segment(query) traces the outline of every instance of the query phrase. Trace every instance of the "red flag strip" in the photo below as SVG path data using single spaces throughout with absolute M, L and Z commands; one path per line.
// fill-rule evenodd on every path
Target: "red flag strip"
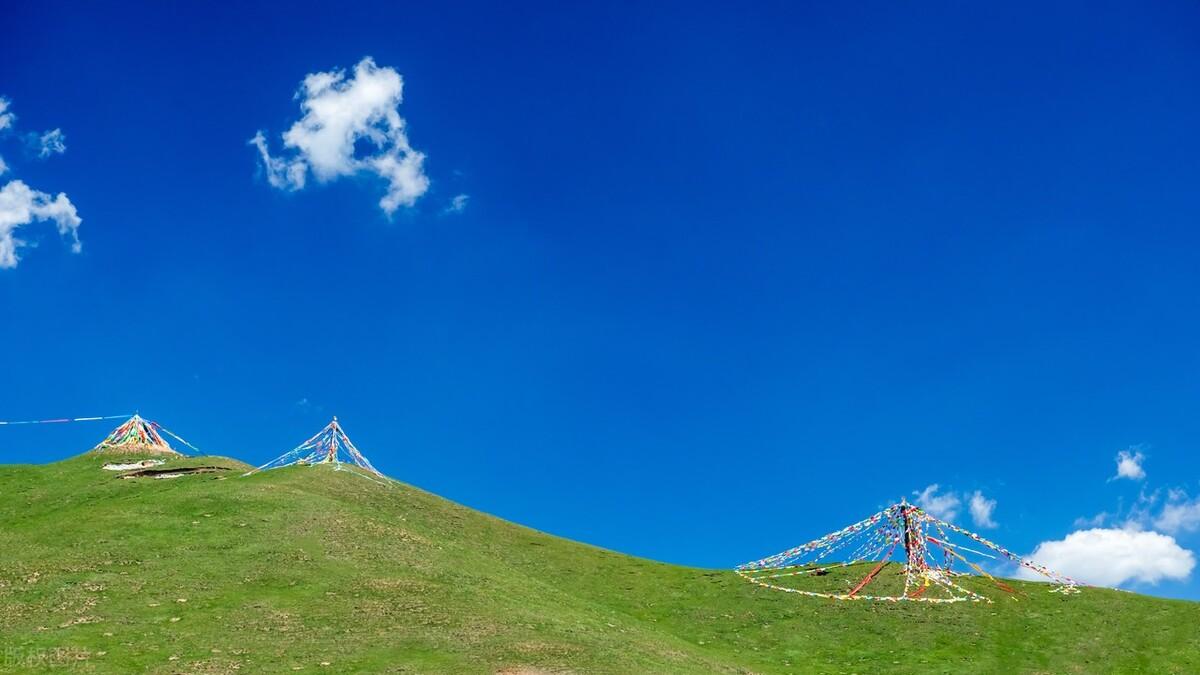
M 894 543 L 888 552 L 878 564 L 847 596 L 852 597 L 873 580 L 891 556 L 895 549 L 897 543 Z

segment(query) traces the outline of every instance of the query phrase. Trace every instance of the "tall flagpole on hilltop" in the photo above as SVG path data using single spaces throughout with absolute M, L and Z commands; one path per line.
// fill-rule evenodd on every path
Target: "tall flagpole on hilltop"
M 905 575 L 911 574 L 913 569 L 912 550 L 912 536 L 911 525 L 908 512 L 909 508 L 907 504 L 906 498 L 902 498 L 900 509 L 903 522 L 903 530 L 906 566 Z

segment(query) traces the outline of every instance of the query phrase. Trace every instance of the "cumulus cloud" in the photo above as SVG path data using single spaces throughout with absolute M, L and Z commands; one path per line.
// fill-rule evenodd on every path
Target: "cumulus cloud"
M 404 81 L 395 69 L 377 66 L 371 57 L 360 60 L 348 77 L 344 70 L 312 73 L 305 77 L 297 94 L 303 116 L 282 135 L 284 152 L 277 156 L 271 154 L 269 144 L 261 130 L 248 142 L 258 150 L 268 182 L 274 187 L 292 191 L 304 189 L 309 172 L 321 183 L 361 174 L 372 174 L 386 180 L 387 188 L 378 205 L 390 216 L 401 207 L 411 207 L 428 190 L 430 182 L 423 169 L 425 155 L 410 146 L 405 121 L 399 113 Z
M 38 135 L 34 135 L 34 144 L 37 149 L 37 153 L 39 157 L 44 159 L 56 154 L 61 154 L 66 152 L 65 135 L 60 129 L 56 128 Z
M 19 249 L 29 244 L 15 235 L 19 229 L 34 222 L 51 221 L 56 224 L 60 235 L 70 240 L 72 251 L 77 253 L 82 249 L 77 232 L 81 220 L 74 206 L 63 192 L 52 198 L 49 194 L 31 189 L 22 180 L 11 180 L 0 191 L 0 269 L 15 268 L 19 262 Z
M 1134 480 L 1140 480 L 1145 478 L 1146 474 L 1142 466 L 1145 457 L 1138 449 L 1130 448 L 1132 449 L 1120 451 L 1116 457 L 1117 467 L 1117 473 L 1111 480 L 1122 478 Z
M 463 212 L 466 208 L 469 202 L 470 197 L 466 194 L 460 194 L 453 197 L 443 211 L 446 214 L 454 214 Z
M 1162 510 L 1154 520 L 1154 526 L 1159 529 L 1171 534 L 1177 534 L 1183 532 L 1194 532 L 1200 529 L 1200 498 L 1189 499 L 1186 493 L 1181 490 L 1171 490 Z
M 954 493 L 937 494 L 940 488 L 939 484 L 931 484 L 921 491 L 914 491 L 917 505 L 935 517 L 947 521 L 953 521 L 957 516 L 961 501 Z
M 1155 584 L 1163 580 L 1180 580 L 1188 577 L 1195 565 L 1195 558 L 1192 552 L 1179 546 L 1174 537 L 1156 532 L 1127 529 L 1096 529 L 1074 531 L 1062 540 L 1048 541 L 1039 544 L 1029 558 L 1055 571 L 1089 584 L 1104 586 L 1116 586 L 1129 582 Z M 1041 581 L 1041 576 L 1022 567 L 1016 575 L 1021 578 Z
M 8 171 L 8 167 L 2 157 L 0 157 L 0 175 L 2 175 Z
M 996 500 L 986 498 L 978 489 L 970 496 L 968 504 L 970 513 L 975 525 L 982 528 L 996 528 L 998 524 L 994 521 L 992 516 L 997 503 Z

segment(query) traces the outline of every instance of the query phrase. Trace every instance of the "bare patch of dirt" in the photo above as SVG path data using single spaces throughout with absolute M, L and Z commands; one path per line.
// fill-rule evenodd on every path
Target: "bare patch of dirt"
M 199 467 L 189 467 L 166 469 L 145 469 L 127 472 L 118 476 L 120 479 L 141 478 L 168 479 L 176 478 L 187 475 L 228 472 L 230 470 L 226 467 L 212 466 L 201 466 Z

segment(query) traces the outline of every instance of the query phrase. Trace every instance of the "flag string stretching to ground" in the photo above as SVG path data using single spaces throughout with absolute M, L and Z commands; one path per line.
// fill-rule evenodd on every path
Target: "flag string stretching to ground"
M 40 420 L 8 421 L 0 421 L 0 426 L 12 425 L 49 424 L 75 422 L 98 421 L 116 419 L 126 419 L 132 417 L 128 413 L 121 415 L 97 416 L 89 417 L 63 418 Z
M 329 465 L 340 471 L 349 471 L 354 474 L 378 482 L 390 484 L 392 480 L 376 469 L 347 436 L 335 416 L 332 421 L 318 433 L 297 447 L 261 466 L 247 472 L 242 476 L 248 476 L 262 471 L 296 465 L 308 466 Z
M 178 435 L 156 422 L 151 421 L 150 424 L 157 430 L 165 433 L 197 453 L 204 454 L 199 449 Z
M 843 600 L 908 601 L 934 603 L 993 602 L 981 592 L 991 586 L 1016 600 L 1022 593 L 984 569 L 978 557 L 1007 562 L 1016 567 L 1028 569 L 1055 585 L 1050 592 L 1069 594 L 1077 592 L 1082 583 L 1023 558 L 973 532 L 934 517 L 917 506 L 901 502 L 847 527 L 797 547 L 738 567 L 735 571 L 746 580 L 766 588 L 808 596 Z M 966 570 L 954 569 L 959 562 Z M 904 556 L 893 562 L 893 555 Z

